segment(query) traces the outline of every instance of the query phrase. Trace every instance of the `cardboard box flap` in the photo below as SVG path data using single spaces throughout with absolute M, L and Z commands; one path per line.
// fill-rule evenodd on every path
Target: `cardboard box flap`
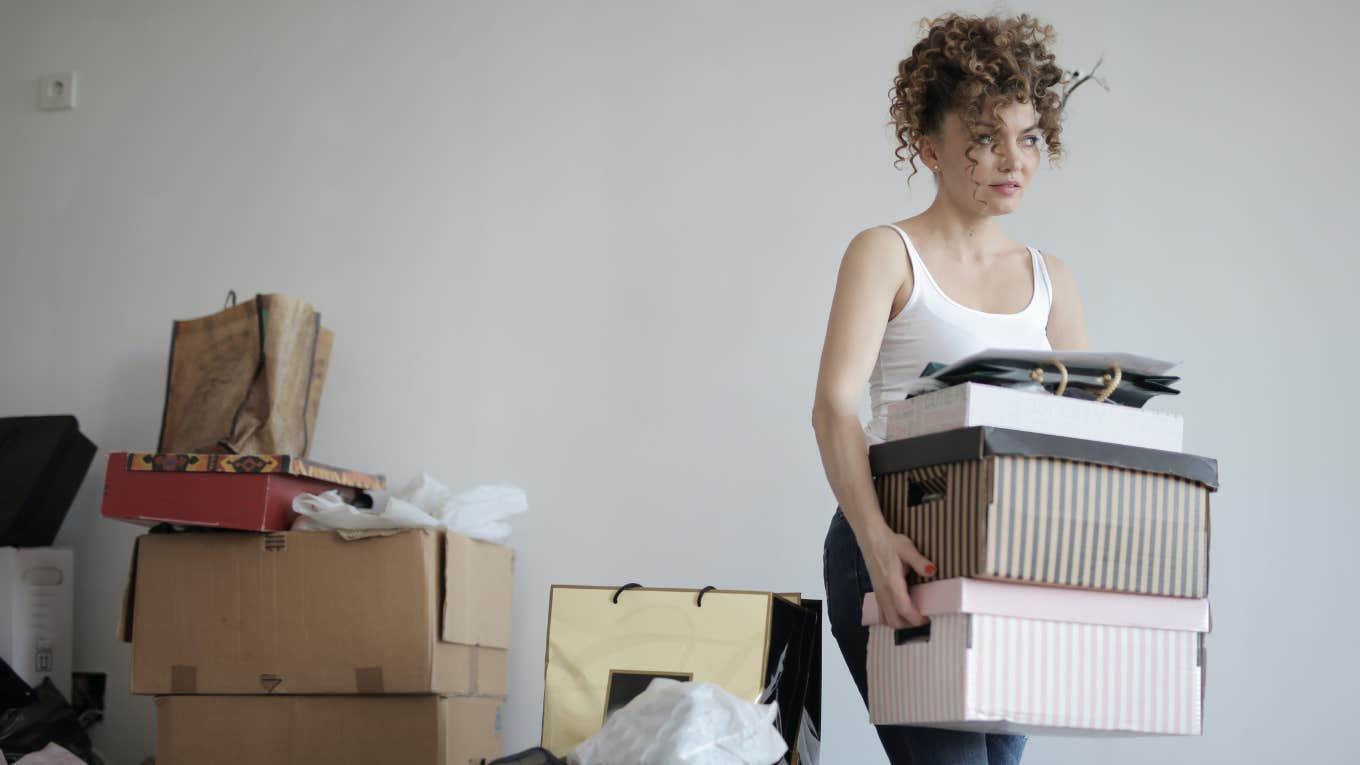
M 127 644 L 132 641 L 133 620 L 135 601 L 135 590 L 138 548 L 141 537 L 139 536 L 134 543 L 124 590 L 122 608 L 117 626 L 117 639 Z
M 1099 464 L 1139 471 L 1178 477 L 1199 483 L 1214 491 L 1218 489 L 1218 467 L 1215 459 L 1177 452 L 1164 451 L 1008 429 L 982 426 L 965 428 L 874 445 L 869 453 L 872 473 L 876 476 L 919 468 L 998 456 L 1042 457 Z
M 1181 598 L 1018 584 L 959 577 L 912 586 L 909 590 L 913 603 L 927 617 L 958 613 L 981 614 L 1072 623 L 1186 631 L 1206 633 L 1210 630 L 1210 611 L 1207 599 Z M 881 623 L 876 597 L 871 591 L 863 600 L 862 621 L 866 626 Z
M 445 534 L 444 559 L 444 590 L 441 638 L 445 642 L 509 649 L 513 554 L 508 547 L 471 538 L 451 532 Z
M 366 490 L 383 490 L 386 485 L 384 476 L 336 467 L 290 455 L 126 453 L 116 453 L 120 463 L 126 465 L 126 470 L 136 472 L 242 473 L 255 474 L 282 474 L 315 479 L 336 485 Z

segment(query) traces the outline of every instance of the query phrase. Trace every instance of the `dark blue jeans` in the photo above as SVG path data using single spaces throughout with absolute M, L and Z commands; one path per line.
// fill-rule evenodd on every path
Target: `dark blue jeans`
M 868 628 L 861 625 L 861 611 L 864 595 L 872 590 L 866 566 L 851 527 L 839 508 L 834 515 L 826 537 L 824 551 L 824 573 L 828 614 L 833 634 L 862 698 L 867 702 L 867 656 Z M 1025 746 L 1026 736 L 972 733 L 910 726 L 880 725 L 875 728 L 892 765 L 1018 765 Z

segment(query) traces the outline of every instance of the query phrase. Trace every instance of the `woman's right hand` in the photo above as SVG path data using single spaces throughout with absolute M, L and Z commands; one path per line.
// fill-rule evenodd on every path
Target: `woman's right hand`
M 883 623 L 897 629 L 923 625 L 929 621 L 913 604 L 908 593 L 905 574 L 907 565 L 921 576 L 933 576 L 936 572 L 935 566 L 921 554 L 912 541 L 905 535 L 893 532 L 885 523 L 868 534 L 861 544 L 861 552 L 864 558 Z

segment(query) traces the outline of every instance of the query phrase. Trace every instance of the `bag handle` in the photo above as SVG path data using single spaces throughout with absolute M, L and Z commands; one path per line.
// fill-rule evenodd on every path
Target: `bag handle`
M 265 336 L 266 328 L 264 299 L 262 295 L 257 294 L 255 298 L 255 313 L 258 341 L 258 358 L 256 368 L 252 376 L 252 381 L 235 409 L 227 436 L 219 440 L 217 445 L 227 453 L 236 454 L 236 449 L 231 446 L 230 442 L 237 437 L 240 418 L 249 399 L 251 390 L 256 386 L 265 373 Z M 228 301 L 235 301 L 235 290 L 229 290 Z
M 625 591 L 632 589 L 642 588 L 641 584 L 634 582 L 630 582 L 618 588 L 613 594 L 610 601 L 614 604 L 618 604 L 620 595 Z M 696 607 L 702 607 L 702 600 L 704 595 L 708 592 L 717 590 L 715 586 L 710 585 L 704 587 L 697 592 L 696 601 L 695 603 Z
M 929 641 L 931 632 L 931 625 L 929 622 L 920 626 L 898 629 L 894 630 L 894 646 L 900 646 L 915 641 Z
M 611 599 L 612 603 L 617 604 L 620 595 L 626 590 L 637 588 L 642 588 L 641 584 L 635 582 L 631 582 L 619 587 L 614 593 Z
M 1054 394 L 1059 397 L 1063 396 L 1066 390 L 1069 379 L 1068 370 L 1064 364 L 1056 359 L 1052 359 L 1048 363 L 1056 367 L 1060 375 L 1060 381 L 1057 389 Z M 1030 380 L 1043 385 L 1045 374 L 1042 364 L 1032 368 L 1029 374 Z
M 1091 392 L 1096 394 L 1095 403 L 1101 403 L 1106 402 L 1120 384 L 1122 380 L 1122 370 L 1119 364 L 1114 364 L 1099 377 L 1104 386 Z M 1052 359 L 1045 363 L 1055 366 L 1060 374 L 1060 381 L 1054 395 L 1061 397 L 1065 394 L 1069 381 L 1069 374 L 1066 366 L 1060 360 Z M 1045 377 L 1045 372 L 1042 364 L 1032 368 L 1029 374 L 1030 380 L 1042 385 Z
M 1107 400 L 1112 393 L 1117 389 L 1122 379 L 1122 370 L 1118 364 L 1114 364 L 1111 369 L 1102 375 L 1101 380 L 1105 382 L 1105 387 L 1101 389 L 1096 399 L 1096 403 L 1101 403 Z

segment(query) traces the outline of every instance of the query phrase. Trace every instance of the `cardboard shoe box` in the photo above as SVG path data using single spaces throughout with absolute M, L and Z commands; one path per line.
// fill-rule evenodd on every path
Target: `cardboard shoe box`
M 1202 598 L 1208 591 L 1209 496 L 1217 487 L 1217 464 L 1212 458 L 997 428 L 977 427 L 874 445 L 869 456 L 880 504 L 890 527 L 912 539 L 938 569 L 937 580 L 963 576 L 1146 594 Z
M 157 698 L 157 765 L 372 765 L 391 762 L 406 765 L 474 765 L 501 757 L 503 750 L 500 698 L 446 698 L 427 696 L 166 696 Z
M 874 724 L 907 724 L 986 733 L 1031 734 L 1125 734 L 1196 735 L 1202 732 L 1204 677 L 1204 637 L 1211 627 L 1207 600 L 1112 593 L 965 579 L 960 578 L 912 587 L 911 599 L 931 620 L 928 626 L 898 630 L 879 624 L 873 593 L 865 599 L 864 622 L 870 625 L 868 652 L 869 708 Z
M 285 531 L 297 516 L 292 507 L 293 499 L 303 493 L 319 494 L 335 488 L 342 491 L 379 490 L 386 486 L 383 476 L 338 468 L 286 455 L 162 454 L 116 452 L 109 455 L 101 513 L 106 517 L 152 525 L 159 523 L 257 531 Z
M 40 548 L 0 548 L 0 656 L 29 686 L 37 686 L 44 677 L 50 677 L 54 685 L 67 699 L 71 699 L 73 635 L 74 572 L 73 550 L 67 548 L 44 547 Z
M 132 692 L 140 694 L 412 694 L 504 696 L 507 686 L 512 553 L 507 547 L 431 530 L 406 530 L 395 532 L 281 532 L 266 534 L 203 532 L 143 535 L 136 542 L 122 637 L 132 642 Z

